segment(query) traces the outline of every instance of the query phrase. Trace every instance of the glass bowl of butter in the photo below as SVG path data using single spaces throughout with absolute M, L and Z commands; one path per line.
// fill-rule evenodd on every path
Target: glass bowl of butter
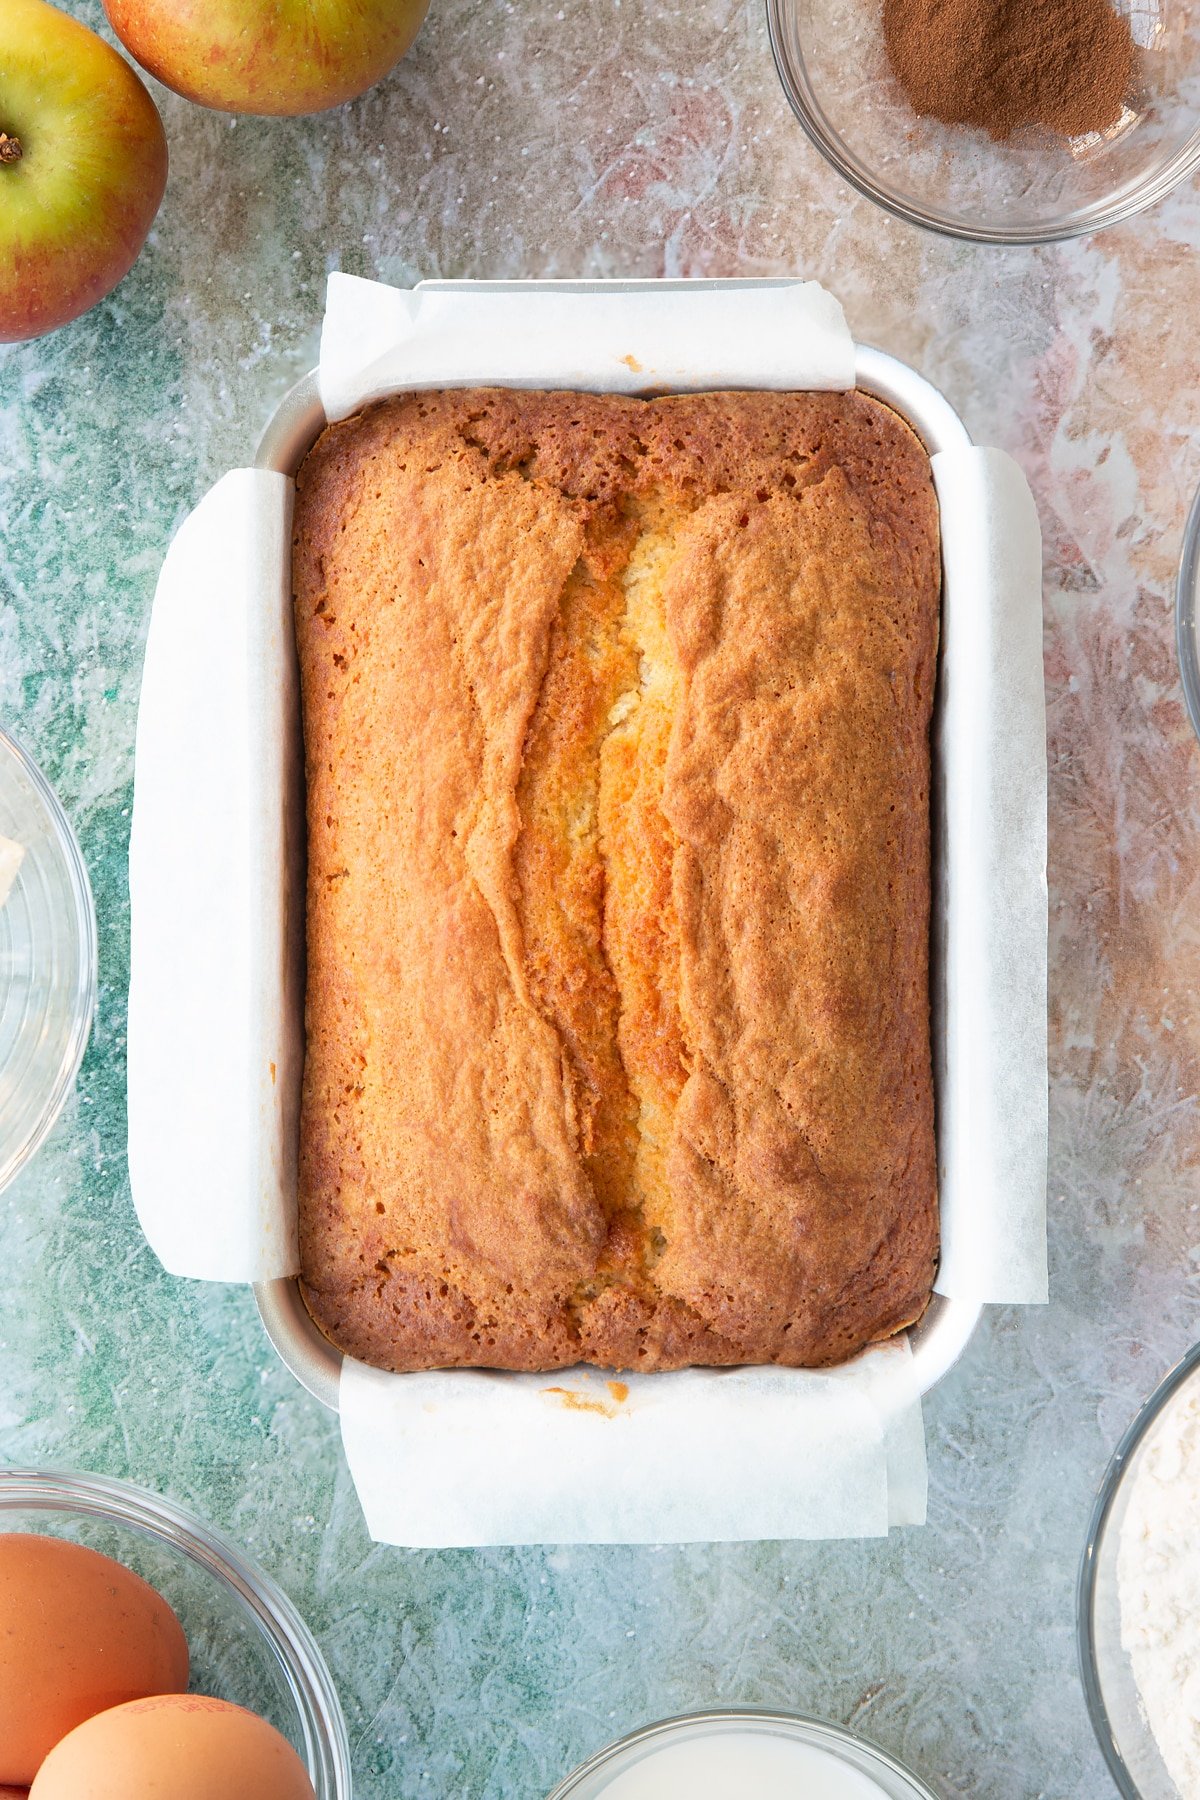
M 1113 1454 L 1096 1503 L 1081 1564 L 1077 1608 L 1079 1653 L 1084 1691 L 1096 1736 L 1118 1791 L 1127 1800 L 1200 1800 L 1200 1348 L 1198 1344 L 1170 1371 L 1138 1413 Z
M 95 1004 L 97 939 L 93 901 L 85 863 L 70 824 L 51 787 L 29 755 L 10 734 L 0 728 L 0 1189 L 7 1185 L 44 1142 L 74 1084 L 88 1038 Z
M 900 219 L 961 239 L 1003 245 L 1047 243 L 1097 231 L 1155 204 L 1200 166 L 1200 0 L 957 0 L 949 8 L 939 0 L 765 0 L 771 44 L 785 96 L 813 143 L 846 181 Z

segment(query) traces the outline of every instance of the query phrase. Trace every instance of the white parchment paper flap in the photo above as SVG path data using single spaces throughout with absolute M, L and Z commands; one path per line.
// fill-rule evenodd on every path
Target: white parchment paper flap
M 934 913 L 940 924 L 940 985 L 939 1150 L 943 1250 L 936 1291 L 995 1303 L 1038 1303 L 1047 1299 L 1046 1198 L 1048 1123 L 1047 1048 L 1046 721 L 1042 653 L 1040 532 L 1033 500 L 1020 468 L 999 449 L 963 448 L 935 455 L 932 464 L 941 512 L 945 590 L 935 739 L 941 773 L 935 800 L 947 894 Z
M 695 1370 L 615 1380 L 593 1370 L 543 1376 L 445 1372 L 396 1377 L 347 1361 L 342 1368 L 340 1411 L 344 1445 L 373 1538 L 414 1547 L 570 1542 L 672 1542 L 886 1535 L 890 1526 L 925 1522 L 926 1467 L 920 1407 L 889 1416 L 874 1403 L 872 1374 L 860 1366 L 822 1373 L 769 1369 Z M 872 1355 L 879 1364 L 912 1355 L 901 1339 Z
M 779 386 L 780 369 L 789 369 L 789 385 L 807 389 L 848 389 L 854 385 L 854 346 L 840 303 L 817 283 L 788 280 L 758 282 L 538 283 L 429 282 L 407 291 L 335 272 L 329 280 L 318 377 L 327 418 L 343 418 L 373 398 L 402 389 L 497 383 L 506 386 L 634 393 Z
M 226 474 L 185 522 L 168 551 L 157 589 L 147 642 L 137 731 L 134 804 L 130 848 L 131 958 L 128 1035 L 129 1169 L 139 1221 L 161 1261 L 172 1273 L 217 1280 L 256 1281 L 297 1270 L 295 1203 L 299 1089 L 302 1059 L 300 965 L 303 925 L 303 848 L 297 837 L 298 699 L 290 597 L 291 483 L 278 473 L 242 469 Z

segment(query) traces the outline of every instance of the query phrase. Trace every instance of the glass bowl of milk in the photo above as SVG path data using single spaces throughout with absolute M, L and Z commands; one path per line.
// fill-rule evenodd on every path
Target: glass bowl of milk
M 549 1800 L 749 1800 L 892 1800 L 937 1800 L 935 1795 L 894 1758 L 841 1727 L 803 1716 L 747 1708 L 689 1714 L 650 1725 L 600 1751 L 556 1788 Z

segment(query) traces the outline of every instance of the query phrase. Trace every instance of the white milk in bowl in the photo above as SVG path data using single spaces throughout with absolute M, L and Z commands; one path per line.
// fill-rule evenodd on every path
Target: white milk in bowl
M 886 1791 L 866 1775 L 850 1767 L 838 1756 L 810 1745 L 760 1731 L 725 1732 L 662 1745 L 594 1789 L 598 1800 L 887 1800 Z

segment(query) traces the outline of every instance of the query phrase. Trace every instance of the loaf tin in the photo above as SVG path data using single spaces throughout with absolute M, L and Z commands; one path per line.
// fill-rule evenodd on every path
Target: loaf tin
M 344 1447 L 370 1532 L 378 1541 L 429 1547 L 538 1542 L 647 1542 L 875 1535 L 924 1521 L 927 1478 L 920 1401 L 961 1355 L 986 1303 L 1031 1304 L 1045 1299 L 1045 732 L 1038 517 L 1022 473 L 1001 451 L 975 446 L 948 402 L 901 361 L 855 344 L 835 297 L 807 282 L 424 283 L 408 290 L 338 274 L 330 277 L 319 374 L 303 379 L 272 416 L 253 466 L 225 473 L 180 528 L 164 562 L 147 641 L 130 850 L 129 1166 L 135 1204 L 150 1242 L 173 1275 L 253 1284 L 269 1338 L 301 1384 L 340 1416 Z M 303 925 L 305 906 L 303 750 L 289 575 L 293 476 L 325 423 L 399 390 L 482 385 L 651 394 L 740 388 L 860 390 L 896 410 L 927 448 L 941 515 L 945 596 L 934 724 L 931 1003 L 943 1237 L 939 1291 L 914 1331 L 833 1371 L 703 1370 L 633 1377 L 612 1411 L 587 1403 L 595 1371 L 565 1370 L 556 1382 L 480 1369 L 393 1376 L 341 1357 L 310 1321 L 297 1280 L 296 1162 L 304 1019 Z M 193 745 L 202 730 L 219 746 L 214 762 L 197 765 Z
M 879 1377 L 879 1404 L 900 1410 L 930 1391 L 960 1357 L 981 1318 L 982 1306 L 977 1300 L 934 1295 L 921 1322 L 909 1332 L 912 1359 L 899 1359 Z M 264 1327 L 279 1356 L 303 1386 L 327 1407 L 337 1410 L 342 1356 L 313 1323 L 294 1277 L 256 1284 L 254 1292 Z M 930 454 L 971 445 L 967 430 L 942 394 L 905 364 L 874 348 L 857 346 L 855 370 L 855 387 L 887 403 L 909 423 Z M 267 425 L 256 454 L 255 467 L 292 476 L 327 422 L 314 373 L 308 374 L 287 394 Z M 935 915 L 933 987 L 936 995 L 939 978 L 939 945 L 944 936 L 945 920 Z M 941 883 L 934 874 L 935 912 Z

